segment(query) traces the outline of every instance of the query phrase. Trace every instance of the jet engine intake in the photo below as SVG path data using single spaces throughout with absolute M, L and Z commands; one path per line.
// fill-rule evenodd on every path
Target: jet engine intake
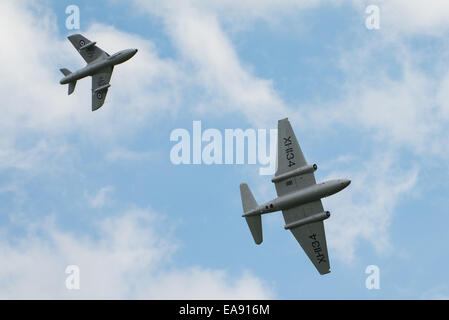
M 307 165 L 296 169 L 285 173 L 275 177 L 272 180 L 273 183 L 275 183 L 288 179 L 292 177 L 298 176 L 310 173 L 312 173 L 317 170 L 318 166 L 315 164 L 311 165 Z
M 292 229 L 309 224 L 316 222 L 322 221 L 327 219 L 331 216 L 329 211 L 324 211 L 326 212 L 321 212 L 302 219 L 296 221 L 288 224 L 283 227 L 287 230 Z

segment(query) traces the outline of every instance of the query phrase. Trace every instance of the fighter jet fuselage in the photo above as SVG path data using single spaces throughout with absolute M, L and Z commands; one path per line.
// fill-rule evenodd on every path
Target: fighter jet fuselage
M 345 188 L 350 184 L 350 180 L 342 179 L 336 179 L 313 185 L 299 190 L 295 192 L 284 195 L 262 204 L 254 210 L 245 213 L 241 216 L 244 217 L 275 212 L 292 208 L 315 201 L 319 200 L 337 193 Z
M 101 57 L 94 61 L 90 63 L 83 68 L 70 74 L 62 79 L 61 78 L 60 84 L 68 84 L 72 82 L 77 81 L 84 78 L 88 76 L 93 76 L 101 70 L 107 67 L 111 67 L 125 62 L 132 58 L 136 54 L 138 50 L 136 49 L 127 49 L 119 52 L 106 58 Z
M 69 40 L 85 61 L 88 64 L 83 68 L 73 73 L 69 70 L 65 68 L 59 70 L 64 74 L 64 78 L 60 80 L 60 85 L 68 84 L 68 93 L 69 95 L 73 93 L 75 89 L 77 81 L 86 77 L 91 76 L 92 78 L 92 111 L 97 110 L 103 106 L 109 89 L 111 87 L 110 82 L 114 66 L 122 63 L 132 58 L 137 53 L 138 49 L 129 49 L 120 51 L 113 55 L 111 55 L 96 46 L 96 42 L 91 41 L 80 34 L 75 34 L 68 37 Z

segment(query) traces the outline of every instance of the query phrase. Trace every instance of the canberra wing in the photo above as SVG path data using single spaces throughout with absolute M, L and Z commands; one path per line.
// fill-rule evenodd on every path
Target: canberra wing
M 330 272 L 330 266 L 325 233 L 323 221 L 313 223 L 290 229 L 290 230 L 319 272 L 321 274 L 325 274 Z M 324 211 L 321 200 L 309 203 L 285 210 L 283 210 L 283 214 L 286 225 L 287 224 L 294 222 L 320 212 Z
M 92 111 L 96 110 L 103 106 L 110 84 L 109 84 L 113 71 L 113 67 L 106 67 L 96 74 L 92 76 Z
M 302 167 L 306 166 L 307 162 L 299 145 L 288 118 L 278 121 L 278 139 L 277 162 L 277 168 L 275 176 L 277 176 Z M 316 184 L 314 172 L 294 177 L 276 183 L 275 185 L 278 196 L 281 196 L 298 190 L 312 185 Z
M 79 34 L 75 34 L 68 37 L 69 40 L 75 48 L 80 54 L 83 58 L 88 64 L 96 60 L 101 57 L 108 57 L 108 54 L 98 47 L 94 43 L 83 36 Z

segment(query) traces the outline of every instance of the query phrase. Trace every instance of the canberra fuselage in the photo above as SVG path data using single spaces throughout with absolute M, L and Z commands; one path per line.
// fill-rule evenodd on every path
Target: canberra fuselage
M 338 179 L 336 180 L 331 180 L 304 188 L 292 193 L 291 193 L 278 197 L 259 206 L 253 210 L 245 213 L 241 216 L 246 217 L 254 215 L 264 214 L 274 212 L 291 208 L 318 200 L 332 195 L 344 189 L 350 184 L 350 180 L 342 179 Z

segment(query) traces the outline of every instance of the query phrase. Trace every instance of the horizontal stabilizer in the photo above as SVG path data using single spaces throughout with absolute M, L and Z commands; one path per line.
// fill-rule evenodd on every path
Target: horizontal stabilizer
M 258 214 L 245 217 L 247 223 L 249 227 L 251 233 L 256 244 L 261 244 L 263 240 L 262 228 L 261 215 Z M 251 211 L 257 209 L 258 205 L 254 198 L 254 197 L 247 184 L 241 184 L 240 187 L 241 196 L 242 200 L 242 204 L 244 213 L 250 212 Z
M 68 95 L 70 95 L 74 92 L 76 85 L 76 81 L 69 83 L 68 90 Z
M 69 70 L 65 68 L 63 68 L 59 70 L 65 75 L 63 76 L 67 76 L 71 74 L 72 72 Z
M 256 216 L 251 216 L 245 218 L 250 230 L 254 240 L 256 244 L 260 245 L 263 241 L 262 227 L 261 216 L 262 215 L 254 215 Z

